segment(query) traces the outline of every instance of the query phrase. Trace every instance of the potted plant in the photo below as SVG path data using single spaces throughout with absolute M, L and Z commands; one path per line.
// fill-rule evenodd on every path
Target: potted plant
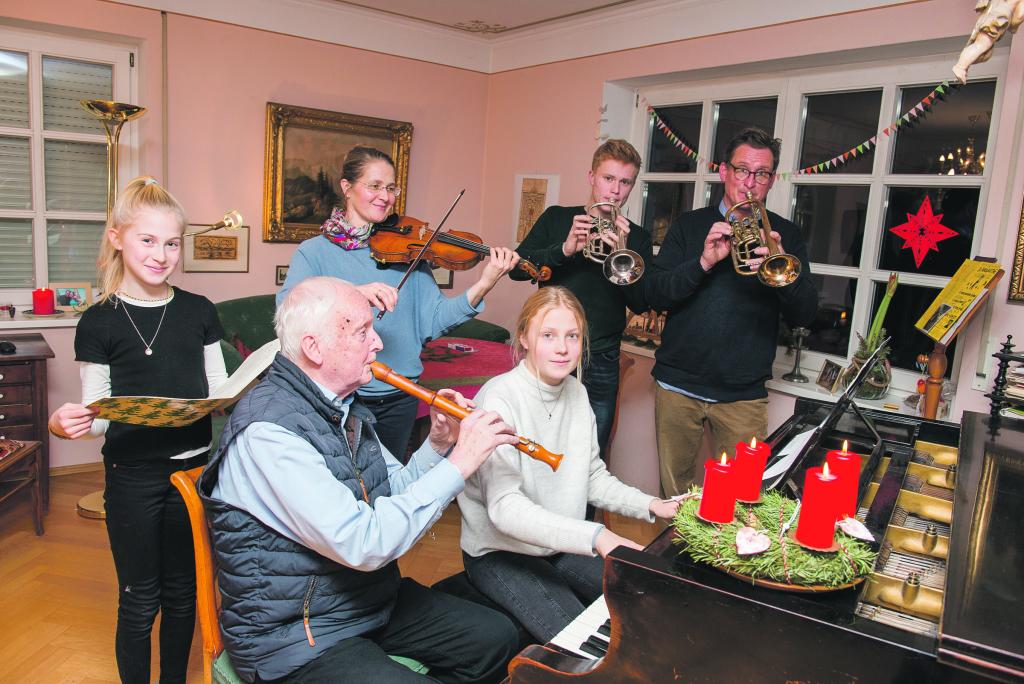
M 896 273 L 891 273 L 889 278 L 885 293 L 873 319 L 872 324 L 866 337 L 857 334 L 859 341 L 858 348 L 854 353 L 849 366 L 844 372 L 842 384 L 845 388 L 854 379 L 862 366 L 887 336 L 883 323 L 890 303 L 898 284 L 898 277 Z M 888 345 L 881 350 L 867 376 L 856 392 L 855 397 L 863 399 L 874 400 L 881 399 L 886 395 L 892 379 L 892 371 L 889 356 L 890 349 Z

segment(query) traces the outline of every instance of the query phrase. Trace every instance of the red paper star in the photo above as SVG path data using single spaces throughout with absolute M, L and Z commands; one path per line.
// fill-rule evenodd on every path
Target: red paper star
M 944 214 L 933 215 L 930 198 L 926 195 L 916 215 L 907 213 L 908 221 L 889 230 L 905 240 L 904 249 L 910 248 L 913 252 L 916 268 L 919 268 L 930 250 L 938 251 L 937 242 L 956 236 L 957 232 L 940 223 Z

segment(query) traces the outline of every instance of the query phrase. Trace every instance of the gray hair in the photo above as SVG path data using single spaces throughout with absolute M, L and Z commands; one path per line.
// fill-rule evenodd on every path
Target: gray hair
M 275 312 L 274 321 L 275 332 L 281 344 L 281 353 L 290 360 L 301 364 L 302 358 L 301 346 L 303 337 L 310 334 L 334 333 L 329 324 L 339 303 L 342 286 L 352 286 L 349 282 L 338 278 L 322 276 L 305 279 L 289 291 Z

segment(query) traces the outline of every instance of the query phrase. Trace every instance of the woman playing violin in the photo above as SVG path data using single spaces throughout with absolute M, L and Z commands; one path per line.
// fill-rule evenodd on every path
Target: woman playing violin
M 343 163 L 340 186 L 345 208 L 336 208 L 321 228 L 321 235 L 304 241 L 292 256 L 286 280 L 276 299 L 279 305 L 289 290 L 304 279 L 315 276 L 334 276 L 350 282 L 379 310 L 390 312 L 374 325 L 385 346 L 378 359 L 402 375 L 415 379 L 423 372 L 419 355 L 426 341 L 439 337 L 447 330 L 475 316 L 483 310 L 483 298 L 501 278 L 517 265 L 519 257 L 511 248 L 493 247 L 478 280 L 462 294 L 451 297 L 441 295 L 428 264 L 420 264 L 404 285 L 400 297 L 396 288 L 406 269 L 405 265 L 381 267 L 373 259 L 367 245 L 373 226 L 392 214 L 400 189 L 396 184 L 395 164 L 389 155 L 374 148 L 358 146 L 350 151 Z M 417 399 L 374 379 L 359 391 L 359 398 L 377 418 L 375 428 L 380 442 L 403 463 L 417 410 Z

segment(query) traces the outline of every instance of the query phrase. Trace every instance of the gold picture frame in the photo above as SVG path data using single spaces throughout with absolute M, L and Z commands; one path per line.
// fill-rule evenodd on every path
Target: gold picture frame
M 835 393 L 839 386 L 844 368 L 831 360 L 825 359 L 825 360 L 815 382 L 819 386 L 825 389 L 831 393 Z
M 413 128 L 411 123 L 268 102 L 266 113 L 266 133 L 263 242 L 297 243 L 319 234 L 320 225 L 328 217 L 337 200 L 339 176 L 345 155 L 356 145 L 367 145 L 388 153 L 396 164 L 396 182 L 403 190 L 396 200 L 395 212 L 404 213 L 408 187 L 409 158 Z
M 93 304 L 93 289 L 91 283 L 83 281 L 81 282 L 52 282 L 47 285 L 49 289 L 53 290 L 56 310 L 67 312 L 82 312 Z
M 1014 252 L 1011 276 L 1008 289 L 1007 300 L 1013 302 L 1020 302 L 1024 303 L 1024 206 L 1022 206 Z

